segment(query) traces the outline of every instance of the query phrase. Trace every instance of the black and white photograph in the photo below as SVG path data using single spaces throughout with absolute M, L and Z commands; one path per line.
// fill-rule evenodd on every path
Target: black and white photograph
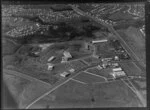
M 146 59 L 146 55 L 145 12 L 145 2 L 129 2 L 100 3 L 96 2 L 78 3 L 41 3 L 36 4 L 32 3 L 14 3 L 16 2 L 1 2 L 1 21 L 2 59 L 2 109 L 44 109 L 75 108 L 114 108 L 147 107 Z

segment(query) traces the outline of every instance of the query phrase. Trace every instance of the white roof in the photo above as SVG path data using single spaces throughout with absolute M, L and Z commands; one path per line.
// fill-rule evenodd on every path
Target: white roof
M 125 72 L 123 71 L 118 71 L 113 73 L 117 76 L 124 76 L 125 74 Z
M 71 52 L 65 51 L 63 52 L 65 53 L 63 53 L 65 57 L 71 58 L 72 57 L 70 53 Z
M 48 61 L 52 61 L 55 57 L 56 56 L 51 56 L 48 60 Z
M 104 39 L 100 40 L 96 40 L 92 41 L 92 43 L 96 43 L 105 42 L 109 41 L 107 39 Z
M 120 68 L 113 68 L 113 71 L 121 71 L 123 69 L 119 67 Z
M 66 77 L 66 75 L 71 74 L 67 72 L 64 72 L 60 74 L 61 76 Z

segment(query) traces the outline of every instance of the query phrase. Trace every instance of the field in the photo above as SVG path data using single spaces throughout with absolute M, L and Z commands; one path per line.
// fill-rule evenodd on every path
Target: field
M 88 65 L 86 65 L 82 62 L 80 60 L 78 61 L 74 61 L 70 62 L 70 66 L 71 64 L 72 68 L 76 69 L 74 70 L 77 71 L 81 69 L 86 67 Z
M 141 106 L 139 101 L 134 93 L 121 81 L 114 81 L 114 82 L 103 84 L 98 84 L 94 86 L 94 90 L 95 90 L 93 94 L 94 94 L 95 100 L 96 100 L 94 104 L 94 107 L 102 106 L 103 107 L 136 107 Z M 100 102 L 102 103 L 99 103 Z
M 147 100 L 147 88 L 146 79 L 132 79 L 131 81 L 139 92 L 141 93 L 145 100 Z
M 108 78 L 112 78 L 111 74 L 110 76 L 109 73 L 113 71 L 112 70 L 111 68 L 107 68 L 105 69 L 99 70 L 96 68 L 91 68 L 93 69 L 88 69 L 88 72 L 98 75 Z
M 96 63 L 100 63 L 102 62 L 98 59 L 91 56 L 92 57 L 84 58 L 84 61 L 91 65 Z
M 8 87 L 9 90 L 13 96 L 16 101 L 17 101 L 19 108 L 23 108 L 27 105 L 29 104 L 34 100 L 45 92 L 50 89 L 50 86 L 45 85 L 35 81 L 36 82 L 33 82 L 29 80 L 16 76 L 12 74 L 8 74 L 4 73 L 3 78 L 4 76 L 4 81 Z
M 39 107 L 40 108 L 80 108 L 103 107 L 136 107 L 141 106 L 137 98 L 133 92 L 121 81 L 115 81 L 111 83 L 102 84 L 88 85 L 83 85 L 79 83 L 77 83 L 73 81 L 69 81 L 69 82 L 57 89 L 47 96 L 40 100 L 30 107 L 31 108 L 35 108 Z
M 104 57 L 110 56 L 108 57 L 113 56 L 115 55 L 114 50 L 114 49 L 108 42 L 106 43 L 100 43 L 96 45 L 96 54 L 98 55 L 100 55 Z
M 82 82 L 89 83 L 101 82 L 105 82 L 105 79 L 104 78 L 95 76 L 84 72 L 81 72 L 81 73 L 74 78 L 74 79 L 78 80 Z
M 37 78 L 38 79 L 47 83 L 52 84 L 56 83 L 59 79 L 55 76 L 57 73 L 49 71 L 50 72 L 44 72 L 40 71 L 35 68 L 31 67 L 33 68 L 26 67 L 20 68 L 13 67 L 15 68 L 12 69 L 18 72 L 20 72 L 31 77 Z
M 19 45 L 14 44 L 11 40 L 3 39 L 2 40 L 2 46 L 1 44 L 2 48 L 2 53 L 3 57 L 5 55 L 10 55 L 15 53 L 19 47 Z
M 122 37 L 132 50 L 139 58 L 139 59 L 145 63 L 146 63 L 146 55 L 145 51 L 146 53 L 145 44 L 145 39 L 144 39 L 142 34 L 141 33 L 139 29 L 132 27 L 130 27 L 126 30 L 121 30 L 117 32 L 120 34 L 121 38 Z
M 133 79 L 131 80 L 132 82 L 138 90 L 146 90 L 147 86 L 146 85 L 146 79 Z
M 67 71 L 72 68 L 70 64 L 68 63 L 62 63 L 55 65 L 54 70 L 51 70 L 56 73 L 60 73 L 66 71 Z
M 135 76 L 138 75 L 136 76 L 141 75 L 143 74 L 144 75 L 141 70 L 142 69 L 138 68 L 134 62 L 129 62 L 125 63 L 120 63 L 120 65 L 125 72 L 128 76 Z
M 130 14 L 126 13 L 124 13 L 121 11 L 114 13 L 110 16 L 107 18 L 113 21 L 126 20 L 132 20 L 134 16 Z
M 33 108 L 36 108 L 36 106 L 43 106 L 39 108 L 47 108 L 45 107 L 49 106 L 49 108 L 72 108 L 77 107 L 75 108 L 86 107 L 90 107 L 90 102 L 91 104 L 90 98 L 90 94 L 86 85 L 83 85 L 79 83 L 77 83 L 73 81 L 69 81 L 69 82 L 62 86 L 58 89 L 53 92 L 47 96 L 46 96 L 35 104 L 34 103 Z M 32 109 L 32 106 L 31 107 Z

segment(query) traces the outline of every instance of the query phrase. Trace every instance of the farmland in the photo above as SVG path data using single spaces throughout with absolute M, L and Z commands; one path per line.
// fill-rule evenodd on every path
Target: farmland
M 100 70 L 99 70 L 96 68 L 91 68 L 93 69 L 88 69 L 87 71 L 94 74 L 102 76 L 107 78 L 111 78 L 113 77 L 109 74 L 112 72 L 112 68 L 108 68 Z
M 129 62 L 125 63 L 120 63 L 120 65 L 126 73 L 128 76 L 133 76 L 131 75 L 135 76 L 138 75 L 136 76 L 140 75 L 144 75 L 141 69 L 137 67 L 135 63 L 133 62 Z
M 38 108 L 36 107 L 43 108 L 47 108 L 45 107 L 52 108 L 90 108 L 94 106 L 95 107 L 135 107 L 140 106 L 140 103 L 135 95 L 124 83 L 120 81 L 116 81 L 112 83 L 100 84 L 90 85 L 82 85 L 78 83 L 71 81 L 69 81 L 69 82 L 62 86 L 58 89 L 52 92 L 52 93 L 40 100 L 30 107 L 31 108 Z
M 89 74 L 85 72 L 80 73 L 78 76 L 74 77 L 76 78 L 73 78 L 82 82 L 89 83 L 101 82 L 105 82 L 105 79 L 103 77 L 99 77 Z
M 99 55 L 104 56 L 102 57 L 113 56 L 115 55 L 114 49 L 107 41 L 106 43 L 102 43 L 98 45 L 96 45 L 96 54 Z
M 70 64 L 75 70 L 79 70 L 86 67 L 88 65 L 86 65 L 82 62 L 80 60 L 78 61 L 74 61 L 70 62 Z
M 141 61 L 145 63 L 146 62 L 145 49 L 145 41 L 142 34 L 139 32 L 139 30 L 133 27 L 130 27 L 126 30 L 119 30 L 118 32 L 120 35 L 126 42 L 129 46 L 135 53 L 139 58 L 140 60 L 141 58 Z

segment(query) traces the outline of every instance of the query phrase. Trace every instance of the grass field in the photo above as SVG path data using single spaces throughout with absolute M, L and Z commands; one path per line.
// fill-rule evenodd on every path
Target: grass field
M 142 72 L 140 68 L 138 68 L 134 62 L 129 62 L 125 63 L 120 63 L 120 65 L 124 71 L 125 71 L 128 76 L 131 76 L 142 75 Z
M 99 55 L 104 56 L 102 57 L 113 56 L 115 55 L 114 49 L 108 42 L 106 43 L 100 43 L 96 45 L 96 54 Z
M 101 84 L 89 85 L 83 85 L 79 83 L 77 83 L 73 81 L 69 81 L 69 82 L 57 89 L 47 96 L 40 100 L 30 107 L 31 108 L 47 108 L 82 108 L 87 107 L 85 108 L 96 107 L 137 107 L 141 106 L 137 98 L 133 92 L 121 81 L 117 81 L 110 83 Z
M 69 66 L 69 63 L 62 63 L 55 65 L 54 70 L 51 70 L 56 73 L 61 73 L 65 71 L 67 71 L 72 68 L 70 64 Z
M 2 46 L 1 44 L 2 48 L 2 53 L 3 57 L 5 55 L 10 55 L 15 53 L 20 46 L 21 45 L 17 45 L 12 42 L 14 41 L 8 40 L 4 38 L 3 40 L 2 38 Z
M 129 46 L 132 50 L 139 58 L 141 60 L 145 63 L 146 63 L 146 55 L 145 51 L 146 53 L 145 44 L 145 40 L 140 32 L 140 30 L 136 28 L 132 27 L 130 27 L 126 30 L 119 30 L 118 32 L 120 35 Z
M 95 76 L 90 74 L 84 73 L 86 72 L 82 72 L 73 79 L 75 79 L 86 83 L 90 83 L 101 82 L 105 82 L 105 79 L 100 77 Z
M 146 85 L 146 79 L 133 79 L 131 80 L 132 82 L 138 90 L 146 90 L 147 86 Z
M 142 106 L 139 103 L 139 101 L 133 92 L 121 81 L 117 81 L 113 82 L 104 84 L 96 84 L 93 89 L 94 89 L 94 94 L 93 92 L 95 99 L 95 101 L 94 106 L 99 107 L 97 106 L 106 107 L 135 107 Z
M 112 78 L 112 76 L 108 74 L 113 71 L 112 70 L 111 68 L 110 68 L 99 70 L 96 68 L 91 68 L 93 69 L 88 69 L 88 72 L 90 72 L 94 74 L 102 76 L 108 78 Z
M 34 100 L 45 92 L 50 89 L 50 86 L 45 85 L 38 82 L 33 82 L 29 80 L 23 78 L 10 74 L 8 74 L 4 73 L 4 81 L 8 87 L 13 96 L 17 101 L 19 108 L 23 108 L 29 104 Z
M 59 88 L 47 96 L 46 96 L 42 99 L 36 103 L 32 106 L 30 107 L 32 108 L 36 108 L 38 105 L 38 107 L 41 106 L 41 108 L 46 108 L 47 104 L 50 108 L 72 108 L 76 107 L 74 108 L 90 107 L 90 96 L 87 86 L 83 85 L 79 83 L 77 83 L 73 81 L 69 81 L 69 82 Z

